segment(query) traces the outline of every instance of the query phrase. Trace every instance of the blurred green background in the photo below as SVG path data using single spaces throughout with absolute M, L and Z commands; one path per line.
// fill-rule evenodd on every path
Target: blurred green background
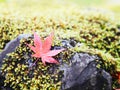
M 0 2 L 2 2 L 9 3 L 7 2 L 11 3 L 10 2 L 14 3 L 17 2 L 21 2 L 26 3 L 24 2 L 31 3 L 32 2 L 34 4 L 33 2 L 41 3 L 42 1 L 42 4 L 49 4 L 57 2 L 59 2 L 60 4 L 63 3 L 61 4 L 68 3 L 72 5 L 73 3 L 73 5 L 77 5 L 81 7 L 94 7 L 92 6 L 97 7 L 105 8 L 112 9 L 114 10 L 112 11 L 116 10 L 115 11 L 117 10 L 118 12 L 120 5 L 120 0 L 0 0 Z
M 96 7 L 108 9 L 116 13 L 120 13 L 120 8 L 119 10 L 120 6 L 120 0 L 67 0 L 77 4 L 78 5 L 82 7 Z
M 1 9 L 9 7 L 9 8 L 14 6 L 16 7 L 23 8 L 29 8 L 30 11 L 31 8 L 35 10 L 38 9 L 44 11 L 56 9 L 60 8 L 65 9 L 73 7 L 76 8 L 81 8 L 79 9 L 86 8 L 97 8 L 111 11 L 112 13 L 113 11 L 119 20 L 120 18 L 119 19 L 120 13 L 120 0 L 0 0 L 1 4 L 0 2 L 0 6 Z M 1 5 L 2 4 L 4 3 L 4 6 Z M 25 10 L 27 9 L 23 9 Z

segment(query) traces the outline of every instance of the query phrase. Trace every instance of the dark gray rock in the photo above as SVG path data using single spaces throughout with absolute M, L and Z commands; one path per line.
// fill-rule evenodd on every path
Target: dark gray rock
M 60 69 L 64 71 L 64 77 L 62 79 L 62 85 L 61 90 L 111 90 L 111 78 L 110 74 L 105 71 L 102 69 L 98 69 L 97 67 L 98 63 L 97 60 L 101 60 L 96 56 L 85 53 L 77 53 L 75 54 L 74 54 L 72 58 L 70 60 L 70 65 L 65 64 L 60 67 Z
M 15 49 L 19 44 L 21 39 L 23 38 L 27 38 L 31 36 L 30 34 L 20 34 L 18 37 L 13 40 L 12 40 L 6 44 L 5 48 L 4 49 L 0 54 L 0 66 L 1 68 L 1 64 L 4 57 L 5 58 L 7 54 L 14 51 Z
M 14 51 L 16 47 L 20 44 L 20 40 L 24 38 L 27 38 L 31 36 L 30 34 L 20 34 L 18 37 L 13 40 L 12 40 L 6 44 L 5 48 L 4 49 L 0 54 L 0 68 L 2 65 L 2 61 L 6 56 L 7 54 Z M 1 72 L 0 75 L 0 90 L 14 90 L 8 85 L 4 87 L 4 83 L 5 77 L 1 75 Z
M 63 47 L 68 48 L 70 48 L 75 47 L 77 43 L 74 39 L 69 39 L 71 40 L 62 40 L 61 42 Z

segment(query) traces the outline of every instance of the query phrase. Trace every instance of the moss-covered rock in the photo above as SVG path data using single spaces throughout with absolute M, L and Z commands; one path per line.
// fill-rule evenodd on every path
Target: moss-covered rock
M 109 74 L 102 69 L 105 69 L 104 65 L 106 63 L 101 61 L 105 61 L 103 60 L 96 55 L 94 55 L 86 53 L 77 53 L 77 51 L 73 50 L 78 44 L 79 42 L 72 40 L 74 39 L 66 40 L 62 40 L 62 47 L 54 45 L 51 49 L 55 49 L 66 48 L 66 51 L 65 51 L 54 57 L 55 58 L 60 61 L 58 65 L 52 64 L 48 64 L 45 67 L 41 60 L 40 58 L 37 63 L 34 66 L 33 64 L 37 59 L 30 56 L 34 53 L 30 50 L 30 49 L 26 44 L 26 43 L 30 43 L 33 44 L 33 42 L 32 38 L 28 38 L 30 39 L 22 39 L 19 46 L 15 49 L 15 51 L 10 53 L 4 60 L 3 58 L 3 64 L 1 69 L 2 71 L 2 76 L 5 77 L 4 83 L 5 87 L 0 86 L 0 90 L 2 88 L 6 88 L 8 87 L 17 90 L 24 90 L 22 89 L 29 90 L 33 90 L 31 89 L 38 90 L 40 89 L 45 90 L 70 90 L 74 88 L 76 88 L 76 90 L 82 89 L 84 88 L 85 90 L 92 89 L 96 89 L 100 90 L 104 88 L 110 89 L 111 90 L 111 78 L 110 74 Z M 103 80 L 103 83 L 101 84 L 98 83 L 102 80 Z M 108 66 L 114 66 L 114 64 L 112 64 Z M 111 67 L 111 69 L 115 69 L 113 68 Z M 96 66 L 99 65 L 100 67 Z M 8 50 L 10 49 L 8 48 L 7 48 Z M 79 52 L 81 52 L 80 49 Z M 108 65 L 110 63 L 109 61 Z M 15 42 L 10 42 L 13 43 Z M 91 81 L 92 79 L 92 83 Z M 93 85 L 94 83 L 94 87 Z
M 73 52 L 86 52 L 99 55 L 103 60 L 105 66 L 103 68 L 110 72 L 108 73 L 114 74 L 120 70 L 120 33 L 119 26 L 114 18 L 114 16 L 106 11 L 100 11 L 95 9 L 81 10 L 75 8 L 71 8 L 67 10 L 60 9 L 51 11 L 47 10 L 46 12 L 44 11 L 41 15 L 41 10 L 37 9 L 33 6 L 31 12 L 28 8 L 29 5 L 23 8 L 26 10 L 24 10 L 18 6 L 18 7 L 16 5 L 16 8 L 10 7 L 8 4 L 7 8 L 0 8 L 0 13 L 1 11 L 0 18 L 0 51 L 1 53 L 5 46 L 10 40 L 12 40 L 20 34 L 23 33 L 31 33 L 33 29 L 34 30 L 43 38 L 48 35 L 51 31 L 54 31 L 55 33 L 54 37 L 53 46 L 55 45 L 58 46 L 62 46 L 61 40 L 70 40 L 72 39 L 79 43 L 74 45 L 74 47 L 67 48 L 69 49 Z M 23 84 L 20 80 L 25 80 L 21 77 L 22 75 L 26 78 L 24 79 L 26 80 L 30 79 L 29 75 L 27 77 L 27 73 L 29 74 L 28 71 L 24 76 L 23 74 L 24 72 L 20 72 L 23 67 L 23 71 L 27 70 L 29 65 L 27 63 L 29 62 L 24 59 L 26 54 L 28 54 L 32 53 L 24 43 L 21 43 L 19 47 L 17 48 L 15 52 L 11 53 L 10 54 L 6 60 L 5 59 L 2 69 L 3 67 L 3 73 L 7 75 L 5 70 L 4 72 L 5 68 L 8 72 L 10 69 L 9 75 L 14 78 L 10 78 L 8 77 L 5 81 L 6 83 L 13 82 L 14 89 L 17 85 L 21 87 L 22 88 L 26 88 L 27 85 L 31 84 L 31 85 L 36 83 L 33 82 L 26 82 L 24 87 Z M 38 68 L 43 69 L 45 68 L 40 62 L 35 66 L 37 67 L 33 67 L 33 71 L 41 73 L 42 72 L 35 69 Z M 10 73 L 15 70 L 17 72 L 21 73 L 19 74 L 21 75 L 20 77 L 16 72 L 15 75 Z M 116 67 L 113 72 L 111 65 Z M 17 83 L 14 83 L 14 80 L 18 80 Z M 37 74 L 37 78 L 35 76 L 34 79 L 35 79 L 39 78 Z M 36 60 L 34 59 L 30 60 L 30 62 Z M 51 86 L 55 88 L 52 82 Z M 47 70 L 51 67 L 46 67 Z M 23 65 L 19 64 L 21 63 L 25 63 Z M 47 71 L 45 75 L 49 75 L 47 73 Z M 36 73 L 32 73 L 33 76 Z M 51 77 L 48 76 L 49 80 Z M 19 9 L 20 12 L 18 12 L 18 8 Z M 34 86 L 38 87 L 40 86 L 36 86 L 37 84 Z M 17 74 L 19 77 L 16 77 Z M 51 79 L 50 84 L 52 81 Z M 17 69 L 14 68 L 17 67 Z M 58 82 L 57 81 L 56 86 Z M 40 67 L 38 66 L 41 65 Z M 40 82 L 42 81 L 37 81 Z
M 31 55 L 33 53 L 26 45 L 26 43 L 32 43 L 32 40 L 30 39 L 28 40 L 21 40 L 21 44 L 18 46 L 14 52 L 10 53 L 6 59 L 4 59 L 2 67 L 2 75 L 5 76 L 5 82 L 4 80 L 5 86 L 11 85 L 9 86 L 16 90 L 40 90 L 38 89 L 47 90 L 59 90 L 61 85 L 61 81 L 62 75 L 63 72 L 59 70 L 59 69 L 58 65 L 52 64 L 50 64 L 46 66 L 42 63 L 40 59 L 39 60 L 34 66 L 33 64 L 36 60 L 36 58 L 32 58 Z

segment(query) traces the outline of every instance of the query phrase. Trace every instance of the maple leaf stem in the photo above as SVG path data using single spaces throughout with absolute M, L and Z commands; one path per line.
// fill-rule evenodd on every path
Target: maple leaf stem
M 39 59 L 37 57 L 37 60 L 33 63 L 31 67 L 33 67 Z
M 36 64 L 39 59 L 38 57 L 37 59 L 30 67 L 28 71 L 30 71 L 35 64 Z

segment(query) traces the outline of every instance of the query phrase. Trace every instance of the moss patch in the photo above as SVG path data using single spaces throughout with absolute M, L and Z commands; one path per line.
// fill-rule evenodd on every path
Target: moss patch
M 5 75 L 5 85 L 7 85 L 9 84 L 12 88 L 17 90 L 17 88 L 23 90 L 36 90 L 40 89 L 44 90 L 59 90 L 61 85 L 61 79 L 63 71 L 59 71 L 58 65 L 52 64 L 48 64 L 50 65 L 44 66 L 40 59 L 33 67 L 32 65 L 35 61 L 36 59 L 31 57 L 32 52 L 31 51 L 26 45 L 25 43 L 32 42 L 31 38 L 30 40 L 22 40 L 20 45 L 19 46 L 15 51 L 15 52 L 9 54 L 8 56 L 9 57 L 5 59 L 3 63 L 2 70 L 3 73 L 1 74 Z

